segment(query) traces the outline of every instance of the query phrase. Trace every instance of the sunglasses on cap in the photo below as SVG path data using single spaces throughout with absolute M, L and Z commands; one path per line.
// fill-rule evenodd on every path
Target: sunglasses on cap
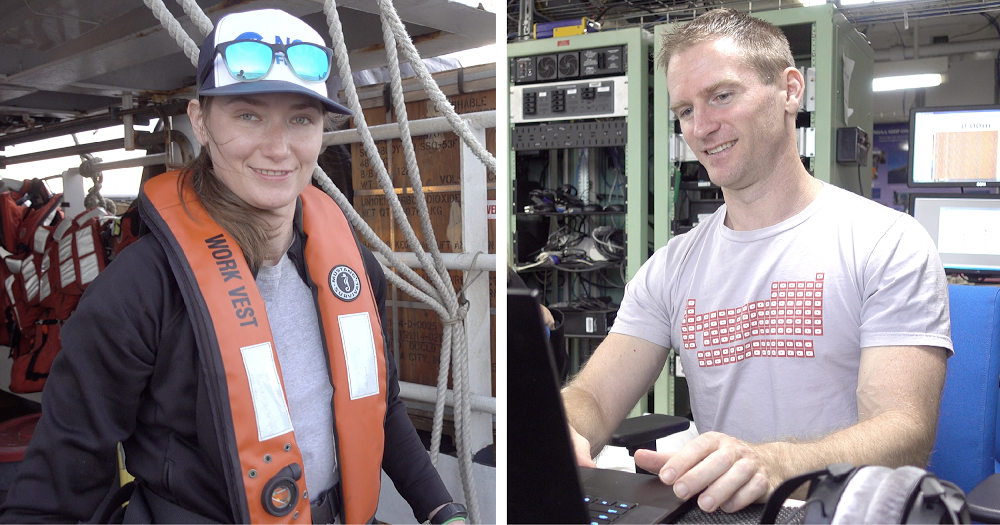
M 267 76 L 273 66 L 276 56 L 280 53 L 296 76 L 305 81 L 312 82 L 324 82 L 329 76 L 331 71 L 333 51 L 326 47 L 310 43 L 302 42 L 287 44 L 273 44 L 256 40 L 238 40 L 217 45 L 215 49 L 216 54 L 221 54 L 228 70 L 233 77 L 239 81 L 250 82 L 260 80 Z

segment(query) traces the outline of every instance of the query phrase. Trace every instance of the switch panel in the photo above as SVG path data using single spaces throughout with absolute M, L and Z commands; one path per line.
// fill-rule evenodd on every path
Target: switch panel
M 623 47 L 621 46 L 612 47 L 591 49 L 581 51 L 581 77 L 588 77 L 625 74 L 624 64 Z
M 622 116 L 627 115 L 627 77 L 609 77 L 600 79 L 517 86 L 511 88 L 510 110 L 512 123 L 574 119 L 584 117 L 595 118 L 599 117 Z
M 534 82 L 536 80 L 535 67 L 535 57 L 521 57 L 514 59 L 513 70 L 513 80 L 515 84 L 518 83 Z

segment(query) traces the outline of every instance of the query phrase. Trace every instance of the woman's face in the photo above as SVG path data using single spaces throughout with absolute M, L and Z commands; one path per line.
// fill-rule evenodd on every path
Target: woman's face
M 320 103 L 303 95 L 284 93 L 213 97 L 207 109 L 194 100 L 189 105 L 188 112 L 196 136 L 202 147 L 208 147 L 216 176 L 231 190 L 251 206 L 283 215 L 292 216 L 297 197 L 309 182 L 321 150 L 324 114 Z

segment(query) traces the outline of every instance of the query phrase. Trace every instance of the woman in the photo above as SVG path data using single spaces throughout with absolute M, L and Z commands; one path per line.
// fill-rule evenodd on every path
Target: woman
M 101 502 L 115 482 L 115 444 L 122 441 L 129 470 L 138 480 L 124 519 L 149 511 L 154 522 L 370 522 L 377 506 L 381 465 L 410 504 L 418 521 L 444 522 L 464 517 L 464 508 L 454 504 L 417 437 L 399 397 L 396 369 L 385 343 L 385 278 L 372 254 L 358 244 L 340 209 L 309 182 L 320 152 L 325 111 L 351 113 L 328 98 L 325 84 L 333 56 L 317 32 L 298 19 L 279 10 L 261 10 L 224 16 L 202 46 L 198 73 L 199 99 L 190 102 L 188 113 L 202 153 L 186 170 L 157 176 L 145 184 L 139 210 L 151 232 L 123 252 L 92 285 L 63 330 L 63 350 L 54 365 L 44 396 L 43 415 L 3 509 L 2 520 L 77 522 L 118 506 Z

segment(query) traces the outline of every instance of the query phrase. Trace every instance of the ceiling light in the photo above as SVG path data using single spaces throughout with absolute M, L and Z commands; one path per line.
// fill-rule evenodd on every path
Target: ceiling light
M 880 3 L 899 2 L 903 0 L 840 0 L 839 2 L 840 6 L 859 5 L 865 4 Z
M 922 74 L 875 78 L 872 80 L 872 88 L 875 92 L 917 88 L 931 87 L 940 85 L 943 81 L 944 75 L 936 73 L 930 74 Z
M 879 62 L 874 63 L 874 70 L 873 91 L 884 91 L 937 86 L 947 81 L 948 63 L 948 56 L 930 58 Z

